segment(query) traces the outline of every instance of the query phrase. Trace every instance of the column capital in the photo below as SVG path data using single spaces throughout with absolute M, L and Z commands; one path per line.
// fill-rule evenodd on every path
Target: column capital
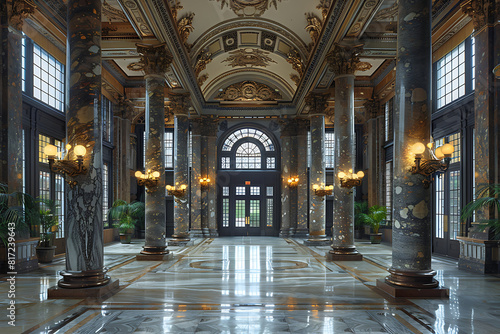
M 310 108 L 309 109 L 309 114 L 313 115 L 316 114 L 326 114 L 326 113 L 328 106 L 328 102 L 327 102 L 331 94 L 327 93 L 317 93 L 311 92 L 306 95 L 305 100 L 306 107 Z
M 326 59 L 328 63 L 330 70 L 334 72 L 335 76 L 350 74 L 354 74 L 360 64 L 359 55 L 362 50 L 362 44 L 344 45 L 336 43 L 334 49 L 327 54 Z
M 173 59 L 172 55 L 171 55 L 166 46 L 166 43 L 156 45 L 142 44 L 136 43 L 137 51 L 141 56 L 141 58 L 139 62 L 131 64 L 127 66 L 128 69 L 134 71 L 144 71 L 146 75 L 158 75 L 163 76 L 171 64 Z
M 219 122 L 219 118 L 215 115 L 204 115 L 200 117 L 192 120 L 193 123 L 197 129 L 197 133 L 201 134 L 203 136 L 211 137 L 215 137 L 217 134 Z
M 496 21 L 499 14 L 500 8 L 498 8 L 500 4 L 495 4 L 495 0 L 469 0 L 462 4 L 461 7 L 462 11 L 466 14 L 472 18 L 473 24 L 476 31 L 488 24 L 494 24 Z
M 190 100 L 190 94 L 188 93 L 175 93 L 169 92 L 168 91 L 167 96 L 168 97 L 170 102 L 169 105 L 170 110 L 172 111 L 174 115 L 179 116 L 183 115 L 187 116 L 188 114 L 188 109 L 191 105 Z
M 13 0 L 11 7 L 9 21 L 9 25 L 13 27 L 18 31 L 22 31 L 24 20 L 26 18 L 31 14 L 34 14 L 34 10 L 36 6 L 32 1 L 26 0 Z
M 281 137 L 287 137 L 295 135 L 297 131 L 297 124 L 294 119 L 279 119 L 278 123 L 280 127 Z
M 366 119 L 375 118 L 381 115 L 380 101 L 377 99 L 371 99 L 364 103 L 364 105 L 366 113 Z

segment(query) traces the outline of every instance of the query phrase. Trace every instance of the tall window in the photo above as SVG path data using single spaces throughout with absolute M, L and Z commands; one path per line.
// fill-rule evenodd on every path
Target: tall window
M 465 95 L 465 42 L 462 43 L 442 58 L 437 63 L 437 107 L 438 109 L 448 104 L 462 96 Z
M 392 201 L 393 181 L 393 176 L 392 161 L 388 161 L 385 165 L 385 205 L 387 210 L 387 214 L 386 218 L 387 222 L 392 223 L 392 209 L 393 205 Z
M 102 99 L 102 105 L 101 103 L 102 111 L 102 123 L 103 139 L 109 142 L 113 141 L 112 140 L 112 124 L 113 118 L 112 103 L 110 100 L 103 96 Z
M 334 132 L 328 131 L 326 132 L 325 133 L 325 157 L 324 155 L 325 163 L 325 167 L 328 168 L 335 168 L 334 161 L 335 154 L 334 147 L 335 143 L 334 138 Z
M 107 214 L 109 207 L 109 171 L 108 164 L 104 162 L 103 167 L 103 173 L 102 177 L 103 193 L 102 210 L 103 210 L 102 214 L 103 218 L 103 224 L 104 228 L 108 228 L 109 226 L 108 216 Z
M 261 155 L 259 147 L 255 143 L 245 142 L 238 147 L 236 153 L 236 169 L 261 169 Z
M 24 92 L 26 89 L 26 46 L 26 38 L 23 32 L 22 45 L 22 91 Z
M 34 43 L 33 46 L 33 97 L 60 111 L 64 111 L 64 66 L 46 51 L 38 45 Z
M 393 140 L 393 114 L 394 98 L 391 98 L 390 100 L 386 102 L 385 107 L 385 141 L 389 141 Z
M 475 88 L 475 38 L 473 37 L 471 37 L 471 53 L 472 57 L 471 61 L 472 69 L 471 73 L 472 77 L 472 90 L 476 89 Z
M 166 131 L 165 134 L 164 138 L 165 156 L 165 168 L 173 168 L 173 155 L 174 150 L 173 143 L 174 143 L 173 132 L 171 131 Z

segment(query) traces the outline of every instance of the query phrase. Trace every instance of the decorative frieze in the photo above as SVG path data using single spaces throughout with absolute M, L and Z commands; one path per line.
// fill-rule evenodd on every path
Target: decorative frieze
M 218 95 L 215 99 L 217 100 L 230 101 L 272 101 L 281 100 L 282 98 L 281 94 L 270 87 L 264 84 L 252 81 L 244 81 L 242 82 L 233 84 L 227 87 L 221 92 Z
M 461 5 L 462 11 L 471 17 L 473 21 L 474 29 L 478 30 L 487 24 L 493 24 L 497 21 L 498 11 L 499 9 L 495 8 L 500 5 L 496 4 L 494 0 L 470 0 L 465 3 Z
M 137 44 L 137 52 L 142 56 L 139 62 L 130 64 L 128 67 L 129 70 L 136 71 L 144 71 L 146 75 L 164 75 L 164 74 L 172 63 L 173 58 L 166 46 L 166 43 L 155 45 Z

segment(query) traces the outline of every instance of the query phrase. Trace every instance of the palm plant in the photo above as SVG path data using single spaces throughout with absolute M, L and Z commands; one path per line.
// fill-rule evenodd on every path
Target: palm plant
M 379 233 L 379 229 L 382 222 L 382 221 L 386 219 L 387 210 L 385 206 L 377 205 L 372 205 L 368 210 L 368 214 L 364 213 L 359 213 L 359 218 L 362 222 L 371 226 L 375 234 Z
M 356 201 L 354 204 L 354 224 L 356 229 L 362 229 L 364 225 L 364 222 L 360 216 L 360 214 L 364 214 L 368 213 L 368 202 L 366 201 Z
M 118 228 L 121 234 L 125 234 L 128 229 L 133 229 L 137 221 L 145 216 L 145 206 L 143 202 L 136 202 L 128 203 L 125 201 L 120 199 L 116 199 L 109 210 L 109 214 L 113 222 L 113 227 Z
M 462 210 L 461 217 L 462 221 L 464 221 L 471 217 L 477 212 L 492 210 L 496 213 L 496 218 L 484 219 L 479 220 L 479 227 L 483 230 L 489 226 L 495 240 L 500 239 L 500 184 L 487 184 L 479 186 L 476 195 L 476 199 L 465 205 Z
M 35 199 L 29 195 L 21 192 L 8 193 L 8 187 L 4 184 L 0 184 L 0 240 L 5 246 L 9 241 L 9 237 L 13 237 L 15 232 L 15 238 L 19 240 L 19 236 L 28 232 L 30 225 L 37 225 L 40 216 L 37 213 L 37 207 Z
M 46 199 L 39 199 L 38 203 L 40 207 L 39 209 L 40 219 L 40 237 L 39 246 L 44 247 L 48 247 L 52 246 L 52 231 L 53 227 L 58 226 L 58 218 L 56 214 L 56 205 L 55 201 Z

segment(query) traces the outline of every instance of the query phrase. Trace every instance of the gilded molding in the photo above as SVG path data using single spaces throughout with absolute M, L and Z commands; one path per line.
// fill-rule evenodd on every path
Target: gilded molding
M 207 79 L 208 79 L 209 75 L 205 73 L 200 76 L 199 76 L 197 81 L 199 86 L 201 87 Z
M 352 38 L 357 38 L 363 30 L 366 24 L 369 24 L 369 19 L 372 15 L 373 12 L 381 2 L 380 0 L 370 0 L 368 1 L 364 1 L 363 5 L 356 16 L 354 24 L 352 24 L 349 30 L 346 35 L 347 37 Z
M 311 13 L 306 13 L 305 16 L 306 16 L 307 24 L 305 28 L 305 29 L 309 34 L 311 38 L 312 42 L 312 45 L 315 45 L 319 39 L 322 27 L 322 23 L 321 21 L 315 14 Z
M 156 45 L 136 44 L 137 48 L 137 52 L 141 55 L 141 59 L 138 63 L 133 63 L 127 66 L 128 69 L 134 71 L 144 71 L 146 75 L 164 75 L 167 70 L 171 64 L 173 58 L 169 51 L 167 50 L 166 43 Z
M 30 14 L 34 14 L 34 10 L 36 7 L 35 3 L 29 0 L 12 0 L 12 7 L 11 14 L 9 20 L 9 24 L 17 30 L 21 31 L 23 26 L 24 21 Z
M 329 10 L 331 6 L 331 0 L 320 0 L 320 4 L 316 6 L 317 9 L 321 10 L 322 14 L 323 21 L 325 21 L 327 17 Z
M 462 11 L 466 14 L 472 18 L 473 24 L 476 31 L 488 24 L 495 24 L 498 14 L 496 10 L 495 0 L 470 0 L 465 3 L 461 5 Z
M 211 54 L 212 53 L 206 52 L 202 52 L 204 53 L 200 54 L 195 66 L 195 73 L 196 77 L 205 69 L 206 69 L 207 64 L 211 62 L 212 61 Z
M 221 10 L 227 5 L 237 16 L 261 16 L 272 4 L 277 10 L 277 2 L 282 0 L 254 0 L 250 1 L 246 0 L 216 0 L 217 2 L 221 2 Z
M 188 38 L 190 34 L 194 29 L 193 25 L 192 25 L 195 13 L 189 13 L 178 21 L 177 24 L 178 32 L 182 43 L 186 44 Z
M 301 59 L 300 55 L 296 49 L 292 49 L 287 55 L 287 57 L 286 61 L 291 64 L 293 69 L 298 72 L 300 78 L 303 75 L 304 71 L 304 65 Z
M 290 79 L 294 82 L 296 86 L 298 86 L 300 82 L 300 77 L 298 75 L 294 74 L 290 74 Z
M 127 22 L 127 19 L 125 14 L 120 10 L 110 5 L 104 0 L 102 3 L 102 16 L 106 16 L 108 20 L 102 20 L 105 21 L 110 21 L 112 20 L 116 22 Z
M 245 81 L 233 84 L 227 87 L 221 92 L 218 95 L 215 99 L 217 100 L 230 101 L 272 101 L 281 100 L 282 98 L 281 94 L 280 94 L 270 87 L 264 84 L 252 81 Z
M 326 59 L 332 72 L 337 76 L 347 74 L 353 74 L 358 68 L 359 62 L 359 55 L 362 50 L 362 46 L 343 46 L 339 44 L 335 44 L 335 48 L 326 55 Z
M 263 51 L 259 49 L 251 48 L 247 48 L 245 49 L 241 49 L 229 52 L 229 56 L 221 62 L 228 62 L 228 66 L 234 67 L 241 66 L 248 66 L 252 67 L 256 66 L 265 67 L 269 66 L 269 62 L 277 63 L 272 58 L 268 56 L 269 52 Z
M 184 8 L 180 3 L 178 0 L 169 0 L 168 3 L 171 14 L 175 22 L 177 22 L 177 15 L 180 10 Z

